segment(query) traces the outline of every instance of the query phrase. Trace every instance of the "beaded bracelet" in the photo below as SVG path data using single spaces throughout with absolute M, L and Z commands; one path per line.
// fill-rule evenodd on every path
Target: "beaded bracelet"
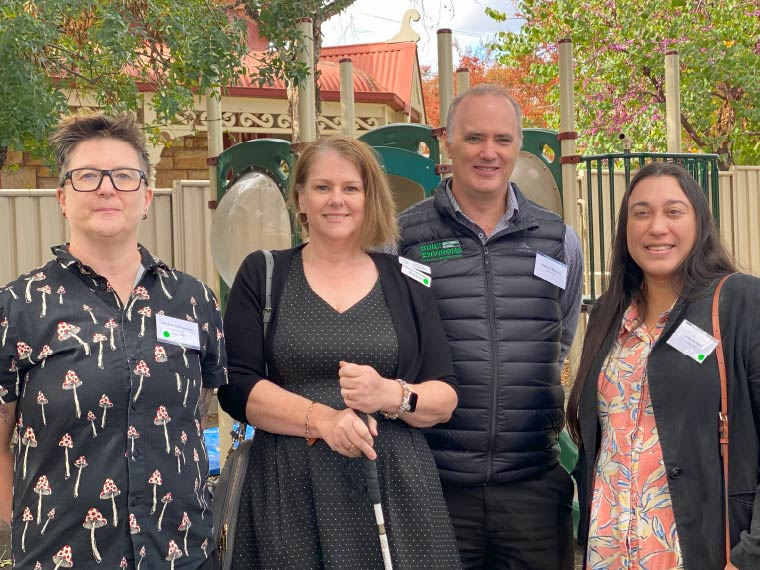
M 402 379 L 393 379 L 400 384 L 403 392 L 402 403 L 396 412 L 390 413 L 383 411 L 379 411 L 385 419 L 394 420 L 409 412 L 410 406 L 411 390 L 406 382 Z
M 317 441 L 317 437 L 310 437 L 310 428 L 309 424 L 312 411 L 315 402 L 311 400 L 306 414 L 305 423 L 305 437 L 307 445 L 310 446 L 314 445 Z

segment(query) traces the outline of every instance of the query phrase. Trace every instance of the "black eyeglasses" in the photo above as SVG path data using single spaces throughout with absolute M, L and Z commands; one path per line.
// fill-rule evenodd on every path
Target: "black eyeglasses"
M 66 172 L 62 181 L 62 185 L 69 179 L 73 189 L 78 192 L 92 192 L 98 190 L 105 176 L 109 177 L 114 188 L 119 191 L 124 192 L 133 192 L 139 189 L 143 181 L 148 182 L 146 175 L 141 170 L 130 168 L 105 169 L 87 168 L 77 168 Z

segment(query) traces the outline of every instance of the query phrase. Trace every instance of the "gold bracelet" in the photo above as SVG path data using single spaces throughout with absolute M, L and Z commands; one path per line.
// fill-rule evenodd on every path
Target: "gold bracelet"
M 305 437 L 307 445 L 310 446 L 314 445 L 317 441 L 317 437 L 310 437 L 310 428 L 309 424 L 312 411 L 315 402 L 311 400 L 306 414 L 305 423 Z

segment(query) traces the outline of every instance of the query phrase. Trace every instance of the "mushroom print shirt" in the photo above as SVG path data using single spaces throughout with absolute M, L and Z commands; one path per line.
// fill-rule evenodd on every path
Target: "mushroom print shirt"
M 214 294 L 202 283 L 165 265 L 140 246 L 142 266 L 130 297 L 122 303 L 107 281 L 69 254 L 67 246 L 54 247 L 55 260 L 0 289 L 0 403 L 17 402 L 12 533 L 14 567 L 22 569 L 86 568 L 197 569 L 205 563 L 213 548 L 210 498 L 206 488 L 208 464 L 198 403 L 202 391 L 227 382 L 222 321 Z

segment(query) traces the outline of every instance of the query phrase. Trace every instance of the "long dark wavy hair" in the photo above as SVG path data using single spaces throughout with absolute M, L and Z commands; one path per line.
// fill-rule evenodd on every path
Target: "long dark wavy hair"
M 626 189 L 619 209 L 617 226 L 610 256 L 610 274 L 607 290 L 597 301 L 593 309 L 595 326 L 587 329 L 577 375 L 568 402 L 567 417 L 568 429 L 574 441 L 580 444 L 579 401 L 586 382 L 595 380 L 599 372 L 590 370 L 606 340 L 617 331 L 624 313 L 629 305 L 635 304 L 640 314 L 646 314 L 646 291 L 643 271 L 635 262 L 628 251 L 627 238 L 628 207 L 630 196 L 638 183 L 647 178 L 669 176 L 676 180 L 693 208 L 696 218 L 696 239 L 693 247 L 675 273 L 673 279 L 673 287 L 682 297 L 694 297 L 705 294 L 712 282 L 724 275 L 736 272 L 735 262 L 722 244 L 706 198 L 699 185 L 686 169 L 674 163 L 650 163 L 637 172 Z

